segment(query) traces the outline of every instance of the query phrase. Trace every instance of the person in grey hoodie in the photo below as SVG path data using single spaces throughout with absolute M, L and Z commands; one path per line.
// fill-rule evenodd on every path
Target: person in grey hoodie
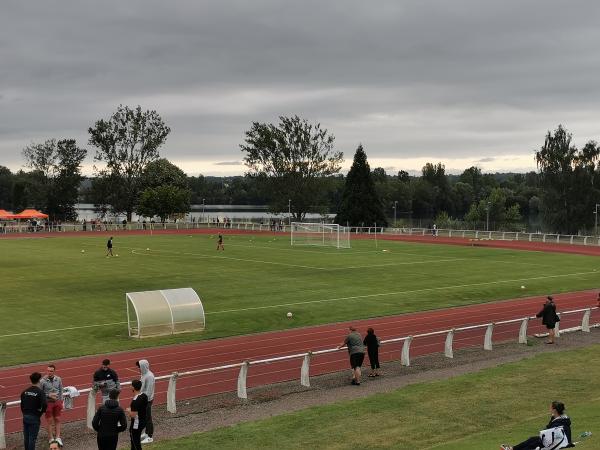
M 148 398 L 148 403 L 146 415 L 146 423 L 145 432 L 142 436 L 142 443 L 149 443 L 153 442 L 153 436 L 154 430 L 151 411 L 154 398 L 155 384 L 155 377 L 149 366 L 149 361 L 143 359 L 136 362 L 136 366 L 140 369 L 142 386 L 141 393 L 145 393 Z

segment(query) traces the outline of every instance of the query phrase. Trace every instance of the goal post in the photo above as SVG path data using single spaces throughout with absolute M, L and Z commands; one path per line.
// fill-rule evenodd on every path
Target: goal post
M 338 248 L 350 248 L 350 229 L 336 224 L 312 223 L 292 222 L 291 225 L 290 237 L 292 246 L 297 245 L 330 246 Z

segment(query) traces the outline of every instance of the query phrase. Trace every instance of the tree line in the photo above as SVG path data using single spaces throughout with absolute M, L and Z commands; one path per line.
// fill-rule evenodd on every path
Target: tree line
M 340 174 L 344 153 L 334 150 L 335 136 L 318 123 L 314 124 L 297 116 L 281 117 L 278 124 L 253 122 L 240 146 L 247 170 L 243 176 L 227 177 L 191 177 L 158 153 L 171 131 L 156 111 L 146 111 L 121 105 L 109 118 L 96 121 L 88 130 L 88 144 L 94 148 L 94 176 L 86 180 L 80 172 L 88 151 L 71 139 L 51 140 L 26 146 L 22 152 L 28 171 L 21 170 L 15 173 L 0 165 L 0 208 L 16 211 L 28 207 L 36 207 L 59 220 L 76 220 L 76 202 L 93 203 L 99 215 L 125 215 L 129 221 L 134 212 L 144 217 L 173 218 L 189 212 L 191 204 L 238 204 L 267 205 L 272 213 L 291 212 L 295 220 L 303 220 L 307 213 L 334 214 L 336 222 L 356 226 L 410 226 L 419 218 L 421 227 L 435 223 L 440 227 L 543 231 L 567 234 L 588 233 L 594 229 L 596 205 L 600 202 L 600 148 L 595 141 L 589 141 L 580 150 L 573 145 L 571 134 L 562 126 L 546 134 L 543 144 L 533 154 L 539 172 L 485 174 L 477 167 L 469 167 L 459 175 L 447 174 L 442 163 L 427 163 L 418 175 L 403 171 L 388 173 L 381 167 L 370 169 L 365 149 L 360 144 L 354 155 L 352 167 L 347 175 Z

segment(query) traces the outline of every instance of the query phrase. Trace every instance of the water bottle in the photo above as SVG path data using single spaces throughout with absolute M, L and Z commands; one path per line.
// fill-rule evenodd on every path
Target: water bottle
M 582 438 L 585 438 L 591 436 L 592 434 L 592 432 L 590 431 L 586 431 L 580 434 L 581 439 Z

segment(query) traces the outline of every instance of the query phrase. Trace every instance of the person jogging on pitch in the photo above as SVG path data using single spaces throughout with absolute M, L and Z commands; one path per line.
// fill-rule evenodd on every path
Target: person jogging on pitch
M 113 253 L 112 249 L 113 247 L 113 237 L 111 236 L 107 242 L 106 247 L 107 248 L 106 257 L 110 256 L 114 256 Z
M 222 234 L 219 234 L 218 236 L 217 251 L 219 250 L 223 250 L 224 252 L 223 238 Z

